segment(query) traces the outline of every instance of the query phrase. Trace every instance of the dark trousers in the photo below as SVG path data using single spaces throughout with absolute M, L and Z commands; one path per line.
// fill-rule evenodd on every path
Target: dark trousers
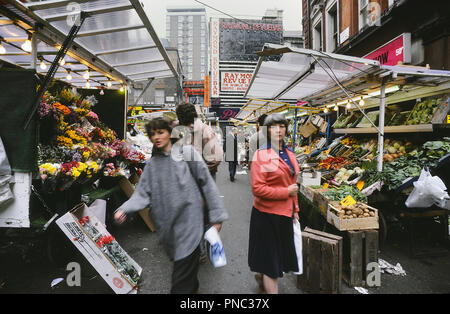
M 233 161 L 232 162 L 228 162 L 229 166 L 229 170 L 230 178 L 234 179 L 236 172 L 237 166 L 237 162 Z
M 199 287 L 198 274 L 199 265 L 199 261 L 200 251 L 198 246 L 190 255 L 180 260 L 174 262 L 172 277 L 172 281 L 171 294 L 193 294 L 197 292 Z

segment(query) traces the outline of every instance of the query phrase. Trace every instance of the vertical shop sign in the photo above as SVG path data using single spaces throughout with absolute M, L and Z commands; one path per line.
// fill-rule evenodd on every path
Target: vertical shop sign
M 206 75 L 204 79 L 204 107 L 210 107 L 210 80 L 208 75 Z
M 215 98 L 219 96 L 219 41 L 220 43 L 219 37 L 220 33 L 219 24 L 219 19 L 214 17 L 211 21 L 211 92 L 210 96 Z

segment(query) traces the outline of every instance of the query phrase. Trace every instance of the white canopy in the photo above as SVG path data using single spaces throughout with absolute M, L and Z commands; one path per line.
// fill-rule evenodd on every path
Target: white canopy
M 110 77 L 117 85 L 145 81 L 152 78 L 170 77 L 174 76 L 178 78 L 178 74 L 171 62 L 161 42 L 155 32 L 139 0 L 87 0 L 70 1 L 66 0 L 24 1 L 11 0 L 0 9 L 0 40 L 7 51 L 0 58 L 15 64 L 28 67 L 32 64 L 31 55 L 26 53 L 20 48 L 23 42 L 28 38 L 27 31 L 34 32 L 40 41 L 37 47 L 37 57 L 43 59 L 49 70 L 49 63 L 53 61 L 60 46 L 69 33 L 77 15 L 82 11 L 88 14 L 76 37 L 65 61 L 68 66 L 61 66 L 54 77 L 65 80 L 69 69 L 73 78 L 71 84 L 82 87 L 87 82 L 82 76 L 89 66 L 92 86 L 98 86 L 107 82 Z M 35 67 L 38 72 L 45 74 L 47 71 L 40 69 L 40 59 Z

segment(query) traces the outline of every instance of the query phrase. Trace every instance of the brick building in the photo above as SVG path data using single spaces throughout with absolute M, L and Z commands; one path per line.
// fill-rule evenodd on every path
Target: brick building
M 428 3 L 418 0 L 302 0 L 303 20 L 303 28 L 306 48 L 360 57 L 369 56 L 385 64 L 392 62 L 424 66 L 429 65 L 433 69 L 450 69 L 450 0 L 433 0 Z M 401 57 L 388 60 L 388 53 L 392 54 L 404 53 Z M 389 44 L 393 50 L 389 49 Z

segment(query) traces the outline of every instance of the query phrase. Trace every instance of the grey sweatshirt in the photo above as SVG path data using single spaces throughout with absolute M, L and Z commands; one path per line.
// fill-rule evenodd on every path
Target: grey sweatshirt
M 209 213 L 210 223 L 219 223 L 228 219 L 228 214 L 223 204 L 217 187 L 208 170 L 200 154 L 190 145 L 180 146 L 175 143 L 170 154 L 158 153 L 157 151 L 147 163 L 142 174 L 139 182 L 131 198 L 118 208 L 128 214 L 150 207 L 150 217 L 155 227 L 156 231 L 170 258 L 176 261 L 188 256 L 197 248 L 203 235 L 203 211 L 202 198 L 198 186 L 191 173 L 187 161 L 190 156 L 194 156 L 193 171 L 201 185 Z

